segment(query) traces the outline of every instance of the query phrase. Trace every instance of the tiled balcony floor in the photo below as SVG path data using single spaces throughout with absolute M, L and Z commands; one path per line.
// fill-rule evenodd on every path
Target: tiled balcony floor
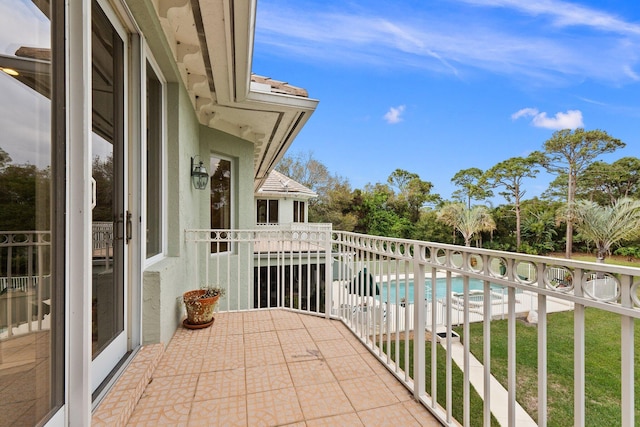
M 200 330 L 178 329 L 165 351 L 128 422 L 128 426 L 270 426 L 281 425 L 306 426 L 440 426 L 439 422 L 420 404 L 340 322 L 280 310 L 217 314 L 213 327 Z

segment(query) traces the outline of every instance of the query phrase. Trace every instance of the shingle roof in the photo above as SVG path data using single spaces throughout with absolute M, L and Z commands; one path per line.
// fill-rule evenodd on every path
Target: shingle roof
M 253 74 L 251 76 L 251 81 L 258 83 L 270 85 L 271 89 L 271 93 L 277 93 L 282 94 L 293 95 L 301 97 L 308 98 L 308 93 L 305 89 L 290 85 L 286 82 L 271 79 L 271 78 Z
M 261 186 L 257 193 L 289 194 L 307 197 L 308 198 L 317 197 L 317 194 L 310 189 L 277 171 L 272 170 L 262 186 Z

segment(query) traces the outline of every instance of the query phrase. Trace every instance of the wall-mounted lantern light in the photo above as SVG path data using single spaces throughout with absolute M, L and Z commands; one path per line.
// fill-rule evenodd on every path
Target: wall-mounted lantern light
M 199 161 L 198 164 L 195 164 L 195 157 L 191 157 L 191 176 L 194 188 L 201 190 L 206 189 L 209 179 L 209 175 L 206 169 L 203 164 L 203 161 Z

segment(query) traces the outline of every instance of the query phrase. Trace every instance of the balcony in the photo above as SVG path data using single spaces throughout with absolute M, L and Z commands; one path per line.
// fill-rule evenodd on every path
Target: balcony
M 387 419 L 420 425 L 491 424 L 493 416 L 501 425 L 558 424 L 547 416 L 551 405 L 549 368 L 550 312 L 565 311 L 572 316 L 573 383 L 571 389 L 574 425 L 585 426 L 589 406 L 609 404 L 587 396 L 585 391 L 592 357 L 586 345 L 586 310 L 610 313 L 616 320 L 621 335 L 610 343 L 619 347 L 619 404 L 614 405 L 621 426 L 635 426 L 635 320 L 640 316 L 639 269 L 433 243 L 336 232 L 326 227 L 263 227 L 252 230 L 186 230 L 186 255 L 192 276 L 186 279 L 195 287 L 215 283 L 228 289 L 212 328 L 194 332 L 179 328 L 165 350 L 162 344 L 142 348 L 93 415 L 95 424 L 114 425 L 182 422 L 200 426 L 202 410 L 210 423 L 249 425 L 305 422 L 309 425 L 348 423 L 380 426 Z M 49 248 L 48 237 L 15 233 L 2 241 L 3 266 L 18 255 L 27 260 L 24 271 L 10 267 L 0 285 L 8 304 L 2 322 L 23 327 L 1 329 L 6 338 L 15 335 L 31 337 L 47 331 L 48 267 L 41 262 Z M 537 410 L 533 416 L 524 412 L 518 401 L 517 384 L 521 381 L 515 329 L 531 313 L 536 312 Z M 492 375 L 492 362 L 480 363 L 470 351 L 471 325 L 482 324 L 483 360 L 492 361 L 490 343 L 498 341 L 491 328 L 492 320 L 506 321 L 508 355 L 507 382 L 499 385 Z M 480 413 L 472 416 L 472 397 L 476 392 L 484 401 Z M 453 376 L 460 368 L 463 378 L 458 387 Z M 462 399 L 454 400 L 455 388 L 462 388 Z M 158 409 L 167 401 L 172 403 L 167 411 Z M 204 350 L 190 350 L 192 344 L 200 344 Z M 291 410 L 273 411 L 286 403 Z M 444 354 L 442 370 L 436 361 Z M 215 405 L 197 404 L 217 400 Z
M 143 349 L 93 415 L 92 425 L 103 426 L 124 425 L 123 408 L 129 405 L 133 412 L 126 425 L 242 426 L 293 425 L 323 426 L 364 425 L 386 426 L 436 426 L 440 424 L 376 358 L 341 321 L 277 309 L 269 310 L 218 313 L 211 328 L 198 330 L 179 329 L 162 355 L 162 344 Z M 141 397 L 133 410 L 130 399 L 139 386 Z M 155 365 L 152 375 L 144 368 Z
M 638 269 L 426 242 L 404 240 L 324 230 L 258 229 L 254 230 L 188 230 L 186 234 L 189 258 L 195 261 L 193 284 L 217 283 L 228 289 L 228 295 L 220 304 L 221 312 L 281 308 L 297 313 L 309 313 L 340 321 L 441 423 L 471 425 L 471 395 L 477 392 L 484 401 L 480 417 L 483 425 L 490 425 L 493 416 L 503 425 L 546 424 L 557 422 L 546 418 L 552 403 L 549 398 L 549 340 L 548 317 L 551 312 L 564 311 L 573 317 L 573 385 L 569 391 L 573 397 L 573 425 L 586 425 L 587 406 L 601 404 L 585 397 L 586 368 L 592 357 L 585 349 L 586 332 L 585 313 L 587 309 L 610 313 L 620 321 L 620 386 L 619 423 L 626 426 L 635 425 L 635 365 L 634 322 L 639 316 Z M 517 400 L 518 360 L 516 356 L 516 325 L 531 314 L 536 314 L 537 346 L 537 410 L 533 417 L 523 411 Z M 495 318 L 507 323 L 508 366 L 506 383 L 497 386 L 491 371 L 491 346 L 484 345 L 482 358 L 486 363 L 480 364 L 470 351 L 470 325 L 482 321 L 482 341 L 487 345 L 494 339 L 490 325 Z M 454 366 L 462 370 L 462 398 L 454 412 Z M 439 371 L 436 360 L 445 349 L 444 371 Z M 411 337 L 414 344 L 411 350 L 402 353 L 397 349 L 408 346 Z M 454 328 L 462 334 L 460 343 Z

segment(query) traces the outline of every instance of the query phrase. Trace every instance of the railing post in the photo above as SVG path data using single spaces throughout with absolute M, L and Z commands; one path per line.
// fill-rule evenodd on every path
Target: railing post
M 414 311 L 414 330 L 413 351 L 414 369 L 413 373 L 414 385 L 414 397 L 418 399 L 425 394 L 425 323 L 426 319 L 425 314 L 425 267 L 421 260 L 421 253 L 422 249 L 420 245 L 416 243 L 413 246 L 413 259 L 414 293 L 413 303 Z
M 621 316 L 621 416 L 621 425 L 625 427 L 630 427 L 635 425 L 635 374 L 634 370 L 635 366 L 635 323 L 634 318 L 627 316 Z M 621 282 L 622 306 L 633 308 L 633 303 L 630 293 L 632 284 L 630 276 L 624 276 Z
M 324 245 L 325 259 L 325 317 L 330 319 L 333 306 L 333 269 L 332 246 L 332 233 L 330 229 L 329 231 L 318 232 L 326 237 L 324 239 L 325 247 Z
M 574 426 L 581 427 L 585 425 L 585 306 L 576 302 L 574 309 Z M 583 273 L 581 269 L 576 269 L 574 281 L 575 285 L 574 292 L 576 296 L 583 297 Z

